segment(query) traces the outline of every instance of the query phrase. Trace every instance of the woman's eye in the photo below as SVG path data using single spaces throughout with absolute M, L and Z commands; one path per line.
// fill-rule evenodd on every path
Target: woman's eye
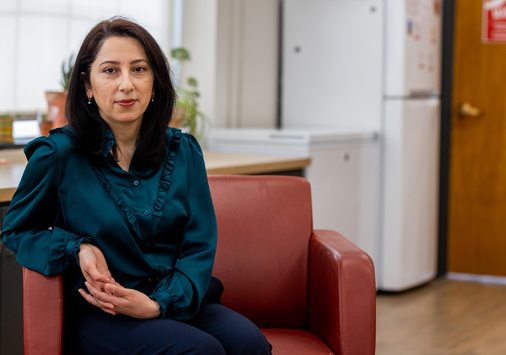
M 134 72 L 139 72 L 137 73 L 144 72 L 146 69 L 144 67 L 136 67 L 132 70 L 134 70 Z
M 104 72 L 108 74 L 111 74 L 115 72 L 115 69 L 113 68 L 108 68 L 104 69 Z

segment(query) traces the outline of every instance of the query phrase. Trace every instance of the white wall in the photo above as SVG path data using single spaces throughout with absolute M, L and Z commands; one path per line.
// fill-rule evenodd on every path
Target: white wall
M 215 102 L 215 92 L 214 87 L 216 80 L 216 62 L 217 58 L 216 49 L 216 29 L 217 25 L 216 4 L 217 0 L 183 0 L 183 32 L 182 45 L 189 50 L 192 59 L 181 67 L 181 84 L 184 85 L 188 76 L 197 78 L 199 91 L 201 95 L 199 99 L 199 108 L 209 119 L 214 120 Z
M 165 51 L 170 47 L 170 32 L 168 28 L 170 13 L 169 4 L 164 0 L 145 0 L 141 7 L 136 0 L 116 0 L 112 1 L 96 0 L 83 1 L 71 0 L 1 0 L 0 5 L 0 67 L 2 71 L 0 90 L 0 112 L 11 111 L 45 111 L 47 107 L 44 92 L 48 90 L 60 91 L 61 63 L 69 58 L 71 53 L 76 54 L 84 37 L 97 22 L 115 15 L 123 15 L 136 20 L 148 30 L 157 40 Z
M 242 80 L 241 92 L 242 100 L 240 109 L 241 127 L 275 127 L 277 108 L 278 45 L 279 9 L 278 1 L 268 0 L 248 0 L 243 2 L 242 15 L 242 35 L 240 51 L 242 52 L 241 68 Z
M 231 127 L 235 128 L 258 127 L 275 128 L 277 111 L 279 0 L 184 0 L 184 11 L 183 46 L 187 47 L 192 55 L 192 60 L 182 71 L 184 76 L 195 76 L 198 80 L 201 94 L 200 108 L 212 121 L 214 127 Z
M 200 108 L 209 117 L 216 127 L 275 127 L 277 111 L 279 0 L 184 0 L 183 45 L 191 51 L 192 59 L 182 70 L 184 76 L 193 76 L 197 78 L 201 94 Z M 149 30 L 169 56 L 171 47 L 172 0 L 145 0 L 140 7 L 137 0 L 90 0 L 85 2 L 74 0 L 9 0 L 8 2 L 0 1 L 0 52 L 10 54 L 0 56 L 0 67 L 4 69 L 0 87 L 0 111 L 45 111 L 47 106 L 44 94 L 45 90 L 59 90 L 60 70 L 61 63 L 72 53 L 76 53 L 86 33 L 100 20 L 119 14 L 131 17 Z

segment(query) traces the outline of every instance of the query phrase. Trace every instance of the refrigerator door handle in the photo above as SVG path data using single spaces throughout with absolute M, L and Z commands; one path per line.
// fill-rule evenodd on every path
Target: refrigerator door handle
M 409 97 L 412 98 L 419 98 L 434 97 L 439 96 L 439 92 L 436 90 L 428 89 L 430 90 L 410 90 Z

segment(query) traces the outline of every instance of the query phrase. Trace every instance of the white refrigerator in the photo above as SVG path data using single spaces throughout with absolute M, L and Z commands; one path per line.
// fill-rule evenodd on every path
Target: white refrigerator
M 380 137 L 381 195 L 379 201 L 380 223 L 375 263 L 378 289 L 389 291 L 402 291 L 429 281 L 435 277 L 437 270 L 437 242 L 439 171 L 441 32 L 442 7 L 441 0 L 284 0 L 283 4 L 281 94 L 281 119 L 283 128 L 334 128 L 353 125 L 378 130 Z

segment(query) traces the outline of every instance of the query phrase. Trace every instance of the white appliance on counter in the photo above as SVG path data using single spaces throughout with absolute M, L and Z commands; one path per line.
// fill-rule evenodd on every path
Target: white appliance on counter
M 379 147 L 377 131 L 343 127 L 339 129 L 301 129 L 213 129 L 208 136 L 207 149 L 211 151 L 311 157 L 311 164 L 303 170 L 311 185 L 313 210 L 313 225 L 315 229 L 330 229 L 338 231 L 364 250 L 377 262 L 379 226 L 379 183 L 380 179 L 379 158 Z
M 381 142 L 381 218 L 376 265 L 378 289 L 390 291 L 402 291 L 434 279 L 437 272 L 437 237 L 440 116 L 441 14 L 442 8 L 441 0 L 283 0 L 281 100 L 282 128 L 337 128 L 343 125 L 356 125 L 379 131 Z

